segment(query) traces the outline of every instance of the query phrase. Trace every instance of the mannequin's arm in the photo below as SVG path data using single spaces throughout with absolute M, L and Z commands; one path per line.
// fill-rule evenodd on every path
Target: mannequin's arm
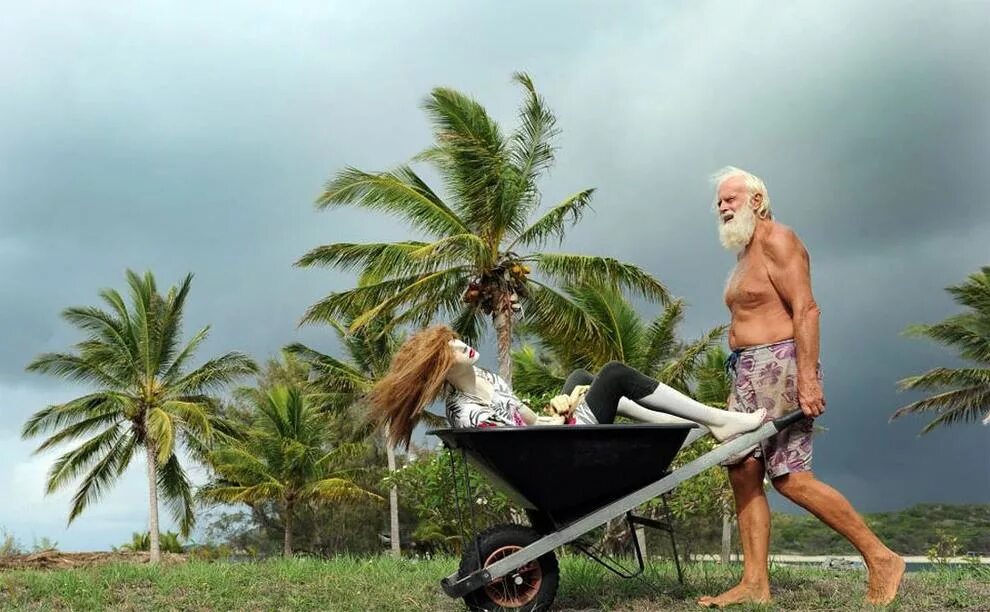
M 518 407 L 517 407 L 523 419 L 527 425 L 535 425 L 539 416 L 526 405 L 521 403 Z

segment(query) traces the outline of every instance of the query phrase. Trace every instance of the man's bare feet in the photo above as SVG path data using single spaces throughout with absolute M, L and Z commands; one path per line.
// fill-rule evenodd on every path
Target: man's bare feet
M 869 574 L 868 589 L 866 598 L 867 604 L 882 606 L 890 604 L 895 598 L 905 570 L 905 561 L 899 556 L 892 552 L 887 556 L 877 560 L 872 560 L 868 565 Z
M 699 599 L 697 603 L 703 607 L 713 607 L 722 608 L 727 606 L 750 603 L 763 604 L 768 604 L 771 600 L 769 585 L 753 586 L 741 583 L 739 585 L 717 596 L 704 596 Z

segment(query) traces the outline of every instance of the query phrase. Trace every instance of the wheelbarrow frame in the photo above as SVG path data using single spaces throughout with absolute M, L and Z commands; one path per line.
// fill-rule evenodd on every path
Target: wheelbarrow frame
M 765 423 L 757 429 L 719 446 L 691 462 L 671 472 L 662 478 L 596 510 L 544 536 L 518 551 L 486 567 L 481 568 L 465 576 L 460 576 L 458 572 L 441 579 L 441 587 L 447 595 L 453 598 L 461 598 L 510 573 L 548 553 L 577 539 L 586 533 L 612 520 L 628 513 L 640 505 L 672 490 L 681 483 L 780 432 L 787 427 L 806 417 L 800 409 Z

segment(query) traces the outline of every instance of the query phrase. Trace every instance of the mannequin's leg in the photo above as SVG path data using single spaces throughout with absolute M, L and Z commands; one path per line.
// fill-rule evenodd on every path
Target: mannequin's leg
M 689 424 L 698 425 L 698 427 L 692 428 L 681 447 L 682 449 L 690 446 L 693 442 L 710 433 L 707 427 L 679 417 L 645 408 L 625 397 L 621 397 L 618 404 L 618 414 L 636 421 L 647 423 L 662 424 Z
M 648 409 L 675 415 L 706 426 L 719 441 L 753 430 L 763 422 L 765 414 L 763 410 L 749 414 L 729 412 L 704 405 L 622 363 L 612 361 L 604 366 L 592 384 L 585 399 L 600 423 L 613 423 L 620 399 L 624 396 Z
M 581 385 L 591 385 L 593 382 L 595 377 L 590 373 L 583 369 L 576 369 L 570 373 L 566 379 L 562 389 L 562 394 L 570 395 L 574 388 Z

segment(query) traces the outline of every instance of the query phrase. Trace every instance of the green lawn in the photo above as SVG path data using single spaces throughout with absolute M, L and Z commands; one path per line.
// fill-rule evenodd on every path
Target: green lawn
M 455 569 L 456 561 L 449 558 L 427 561 L 343 558 L 330 561 L 303 559 L 252 563 L 194 562 L 161 568 L 128 564 L 69 570 L 19 570 L 0 573 L 0 608 L 7 610 L 218 610 L 231 612 L 244 610 L 425 611 L 462 610 L 461 602 L 450 600 L 439 591 L 438 579 Z M 636 611 L 697 610 L 693 600 L 700 594 L 715 593 L 733 584 L 740 568 L 703 564 L 689 567 L 686 587 L 680 589 L 674 579 L 671 565 L 659 564 L 651 575 L 663 592 L 659 593 L 640 581 L 622 581 L 589 561 L 572 555 L 562 559 L 562 581 L 556 604 L 559 610 L 619 610 Z M 774 596 L 780 610 L 864 610 L 860 602 L 865 590 L 864 573 L 778 567 L 773 570 Z M 965 568 L 909 574 L 900 598 L 891 610 L 990 610 L 990 575 L 975 568 Z

